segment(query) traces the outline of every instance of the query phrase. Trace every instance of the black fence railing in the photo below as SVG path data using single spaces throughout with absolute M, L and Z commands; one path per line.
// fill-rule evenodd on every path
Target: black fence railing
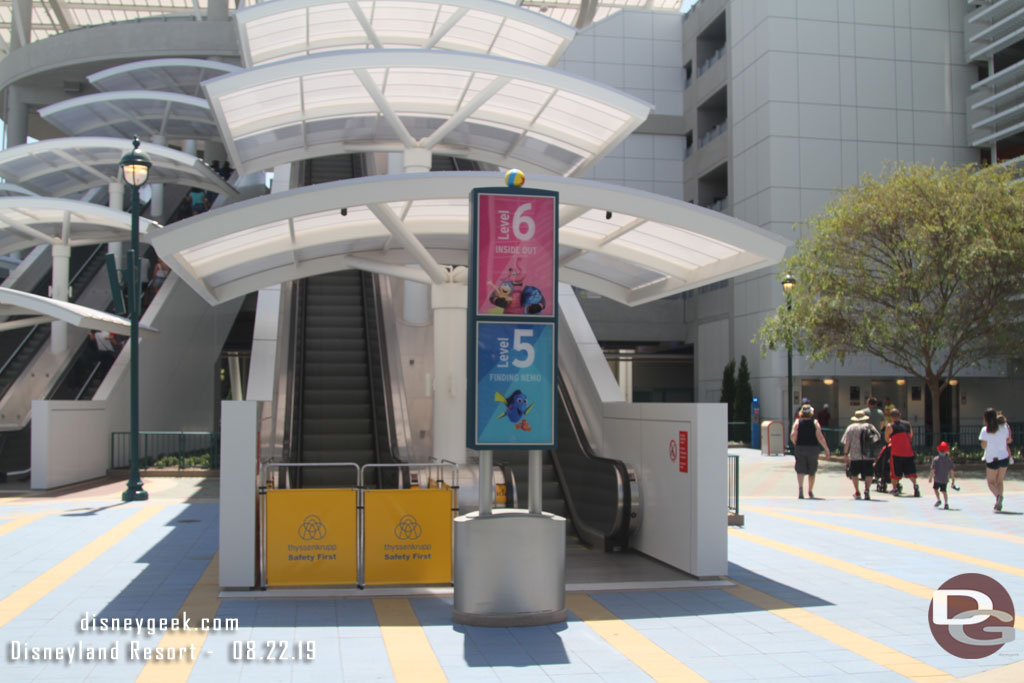
M 142 431 L 139 446 L 140 468 L 149 469 L 219 469 L 219 434 L 214 432 L 156 431 Z M 112 432 L 111 437 L 111 469 L 127 469 L 130 465 L 130 432 Z

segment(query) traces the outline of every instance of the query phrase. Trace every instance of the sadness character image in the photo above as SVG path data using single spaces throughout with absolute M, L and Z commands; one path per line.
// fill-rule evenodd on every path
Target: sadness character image
M 500 393 L 496 392 L 494 398 L 495 402 L 504 404 L 507 408 L 503 414 L 498 416 L 498 418 L 507 417 L 517 430 L 531 431 L 531 427 L 525 418 L 526 414 L 532 409 L 533 404 L 528 404 L 528 400 L 526 396 L 522 391 L 517 389 L 506 398 Z
M 486 282 L 492 290 L 487 300 L 494 306 L 488 313 L 495 314 L 507 313 L 512 314 L 536 314 L 541 312 L 546 304 L 543 294 L 540 289 L 532 286 L 524 286 L 525 269 L 520 266 L 518 258 L 512 258 L 504 269 L 497 284 L 491 281 Z

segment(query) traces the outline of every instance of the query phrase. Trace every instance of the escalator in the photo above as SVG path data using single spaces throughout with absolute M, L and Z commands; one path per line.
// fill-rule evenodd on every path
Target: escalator
M 42 323 L 29 328 L 19 328 L 0 334 L 0 358 L 6 359 L 0 369 L 0 396 L 7 392 L 50 338 L 50 323 Z M 104 266 L 105 245 L 72 247 L 69 270 L 74 275 L 69 281 L 70 301 L 74 303 L 86 286 Z M 48 271 L 31 293 L 47 296 L 52 273 Z M 15 320 L 22 316 L 12 316 L 11 320 Z
M 51 326 L 48 322 L 31 327 L 15 329 L 0 335 L 0 356 L 6 359 L 0 370 L 0 397 L 15 384 L 43 347 L 49 342 Z M 73 248 L 70 257 L 70 272 L 74 274 L 69 281 L 69 300 L 74 303 L 105 266 L 106 244 Z M 0 432 L 0 480 L 10 473 L 26 473 L 30 466 L 31 454 L 31 422 L 21 429 Z M 50 398 L 66 384 L 76 360 L 90 344 L 87 337 L 71 362 L 67 363 L 65 372 L 55 390 L 46 397 Z M 32 292 L 43 296 L 47 295 L 51 275 L 47 273 Z
M 394 428 L 388 401 L 386 356 L 384 352 L 377 288 L 373 275 L 359 271 L 347 270 L 307 278 L 297 283 L 294 289 L 292 405 L 288 440 L 290 461 L 314 464 L 337 462 L 363 464 L 395 461 L 392 448 Z M 300 183 L 309 185 L 362 176 L 365 172 L 365 160 L 361 154 L 343 154 L 307 160 L 300 169 Z M 298 487 L 347 487 L 356 485 L 355 468 L 325 467 L 304 467 L 293 470 L 290 485 Z M 371 485 L 391 478 L 378 472 Z
M 560 375 L 558 383 L 558 449 L 543 451 L 542 488 L 542 510 L 567 518 L 567 533 L 576 536 L 583 544 L 608 551 L 622 551 L 628 548 L 630 535 L 639 521 L 639 498 L 635 475 L 624 462 L 596 455 L 588 444 L 581 421 L 573 405 L 564 378 Z M 495 462 L 508 466 L 512 471 L 518 491 L 514 494 L 518 508 L 528 508 L 527 489 L 528 451 L 496 451 Z
M 393 422 L 385 404 L 386 371 L 381 362 L 384 358 L 375 304 L 373 276 L 359 271 L 341 271 L 305 279 L 296 288 L 295 349 L 296 353 L 291 444 L 297 445 L 290 457 L 293 462 L 312 463 L 350 462 L 360 465 L 378 462 L 394 462 L 392 444 Z M 347 487 L 356 485 L 354 468 L 307 467 L 300 469 L 298 487 Z

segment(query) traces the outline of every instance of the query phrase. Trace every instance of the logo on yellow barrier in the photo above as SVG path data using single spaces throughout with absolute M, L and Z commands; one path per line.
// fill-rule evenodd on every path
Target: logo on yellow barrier
M 314 515 L 309 515 L 303 521 L 299 528 L 299 536 L 304 540 L 323 540 L 326 534 L 326 528 L 318 516 Z
M 413 515 L 404 515 L 399 521 L 395 528 L 395 536 L 400 540 L 417 540 L 424 531 Z

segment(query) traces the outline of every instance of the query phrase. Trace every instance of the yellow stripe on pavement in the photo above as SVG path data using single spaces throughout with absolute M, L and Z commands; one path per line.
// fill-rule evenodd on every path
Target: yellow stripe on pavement
M 567 608 L 606 641 L 650 676 L 657 681 L 706 681 L 701 676 L 653 642 L 588 595 L 582 594 L 571 594 L 566 596 Z
M 1024 577 L 1024 569 L 1017 567 L 964 554 L 931 547 L 915 542 L 895 539 L 877 534 L 861 531 L 823 522 L 812 520 L 767 509 L 761 508 L 758 513 L 770 516 L 853 536 L 879 543 L 883 543 L 905 549 L 909 549 L 1009 574 L 1020 577 Z
M 174 652 L 176 658 L 172 660 L 149 660 L 136 680 L 136 683 L 171 683 L 187 681 L 195 664 L 195 660 L 202 656 L 203 648 L 208 632 L 200 629 L 204 619 L 211 623 L 220 608 L 218 568 L 219 564 L 219 555 L 215 555 L 185 600 L 176 616 L 183 624 L 186 614 L 190 623 L 190 630 L 169 631 L 164 634 L 157 646 L 164 653 Z
M 164 504 L 151 504 L 143 507 L 129 518 L 28 583 L 0 601 L 0 627 L 4 626 L 28 608 L 67 580 L 128 535 L 165 508 Z
M 966 533 L 970 535 L 987 537 L 992 539 L 1024 545 L 1024 537 L 1011 534 L 998 532 L 959 525 L 875 516 L 871 515 L 839 512 L 815 510 L 810 514 L 865 520 L 889 524 L 891 523 Z M 802 514 L 808 511 L 789 508 L 766 508 L 758 506 L 744 506 L 744 510 L 765 513 L 777 512 Z
M 803 559 L 818 563 L 833 569 L 930 601 L 932 600 L 934 589 L 899 578 L 890 574 L 870 569 L 842 560 L 816 552 L 758 536 L 752 533 L 734 528 L 729 528 L 729 535 Z M 1017 615 L 1015 621 L 1015 627 L 1024 631 L 1024 617 Z
M 837 624 L 806 609 L 801 608 L 744 584 L 737 584 L 737 587 L 723 589 L 728 593 L 777 616 L 799 627 L 896 673 L 915 681 L 940 681 L 953 679 L 952 675 Z
M 373 600 L 374 607 L 394 676 L 398 683 L 428 681 L 448 681 L 408 599 L 403 598 L 378 598 Z
M 35 513 L 21 516 L 9 522 L 0 525 L 0 536 L 4 535 L 29 524 L 43 517 L 53 514 L 52 512 L 43 512 L 41 513 Z

